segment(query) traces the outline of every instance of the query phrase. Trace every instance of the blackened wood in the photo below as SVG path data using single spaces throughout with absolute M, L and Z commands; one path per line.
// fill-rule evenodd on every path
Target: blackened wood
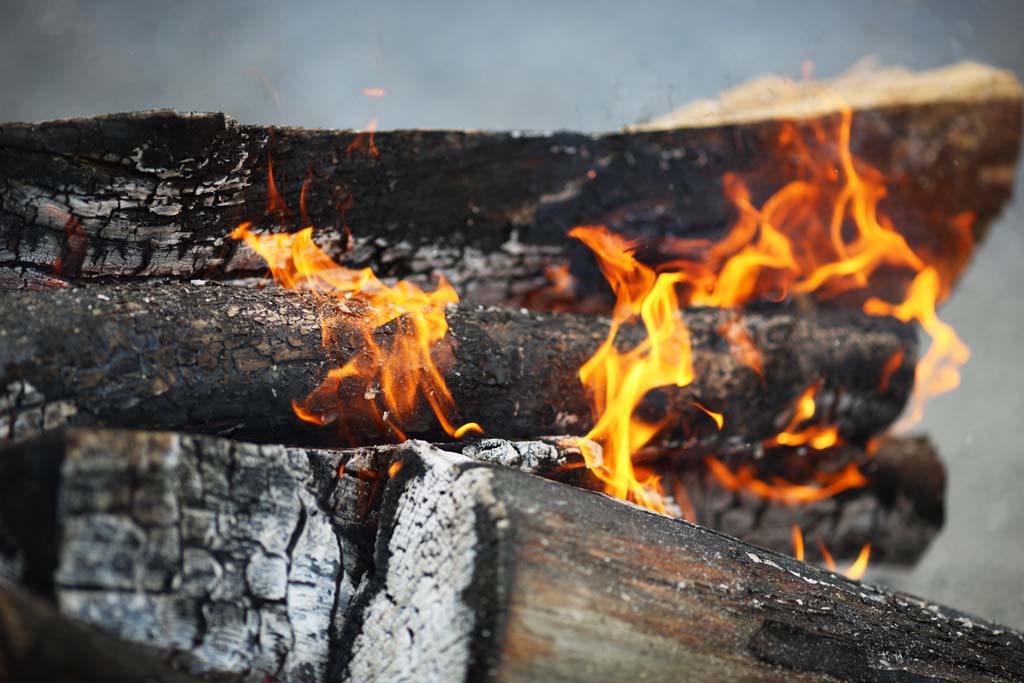
M 363 337 L 352 333 L 359 321 L 359 302 L 350 299 L 344 312 L 315 304 L 309 296 L 281 290 L 181 284 L 168 286 L 129 284 L 11 293 L 0 301 L 0 388 L 5 389 L 0 438 L 15 439 L 60 424 L 185 430 L 293 445 L 342 444 L 337 428 L 310 425 L 295 418 L 290 402 L 303 399 L 325 376 L 327 369 L 360 352 Z M 856 311 L 801 311 L 777 308 L 742 312 L 737 323 L 733 311 L 688 308 L 683 314 L 692 336 L 696 380 L 690 387 L 655 390 L 641 409 L 650 418 L 672 416 L 671 437 L 678 442 L 708 446 L 759 441 L 773 436 L 790 421 L 798 395 L 819 384 L 817 416 L 838 426 L 841 437 L 860 442 L 880 432 L 898 416 L 911 389 L 916 353 L 915 328 L 888 318 L 874 318 Z M 463 306 L 448 309 L 449 334 L 433 351 L 459 409 L 458 420 L 478 422 L 489 435 L 511 438 L 586 432 L 593 418 L 577 372 L 606 336 L 608 321 L 596 317 L 544 314 Z M 338 415 L 355 443 L 377 443 L 388 435 L 377 421 L 353 415 L 352 402 L 374 400 L 364 384 L 354 384 L 321 408 Z M 763 378 L 733 351 L 719 329 L 743 323 L 762 355 Z M 399 425 L 410 437 L 447 439 L 427 406 Z M 322 347 L 318 311 L 328 320 L 340 356 L 331 357 Z M 726 416 L 722 431 L 692 401 Z M 880 390 L 886 364 L 898 353 L 902 362 Z M 644 337 L 643 329 L 630 329 L 622 343 L 636 343 Z M 378 329 L 378 342 L 387 345 L 395 324 Z
M 130 645 L 103 635 L 91 628 L 61 615 L 43 601 L 0 581 L 0 683 L 46 682 L 51 683 L 137 683 L 144 680 L 153 683 L 196 683 L 199 679 L 174 671 L 162 664 L 156 655 L 136 645 Z
M 405 466 L 388 483 L 381 515 L 374 577 L 361 587 L 352 606 L 358 615 L 347 623 L 334 671 L 357 681 L 376 676 L 395 681 L 435 680 L 586 681 L 688 680 L 695 683 L 743 680 L 766 682 L 1017 681 L 1024 677 L 1024 635 L 927 601 L 856 582 L 693 525 L 656 514 L 592 492 L 561 488 L 555 483 L 502 468 L 492 468 L 413 442 L 398 448 Z
M 382 276 L 423 278 L 442 271 L 470 301 L 489 303 L 514 300 L 544 283 L 543 265 L 550 260 L 575 259 L 583 250 L 565 237 L 574 225 L 604 223 L 616 231 L 647 238 L 669 235 L 715 239 L 733 222 L 734 210 L 721 191 L 724 172 L 756 172 L 771 182 L 753 189 L 758 201 L 801 173 L 788 155 L 777 154 L 778 139 L 792 119 L 807 138 L 834 106 L 810 113 L 762 107 L 753 119 L 690 123 L 685 128 L 595 135 L 574 133 L 532 134 L 449 131 L 394 131 L 375 134 L 376 157 L 354 132 L 244 126 L 221 114 L 134 113 L 95 118 L 0 126 L 0 269 L 9 285 L 50 278 L 213 277 L 261 274 L 264 264 L 226 237 L 241 220 L 261 221 L 266 212 L 268 158 L 272 158 L 278 188 L 297 214 L 302 180 L 311 177 L 306 206 L 328 250 L 351 266 L 371 266 Z M 980 239 L 1011 193 L 1021 125 L 1020 85 L 1010 73 L 977 65 L 921 73 L 911 80 L 926 96 L 908 102 L 882 78 L 861 84 L 857 92 L 879 92 L 856 107 L 851 148 L 883 173 L 890 191 L 882 206 L 915 249 L 957 272 L 969 251 L 950 217 L 974 213 L 973 236 Z M 345 224 L 351 225 L 355 247 L 349 252 Z

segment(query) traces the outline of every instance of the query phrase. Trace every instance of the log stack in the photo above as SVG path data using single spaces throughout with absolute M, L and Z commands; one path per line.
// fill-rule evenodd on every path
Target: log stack
M 596 420 L 578 373 L 612 325 L 594 264 L 565 235 L 575 225 L 600 223 L 640 241 L 639 254 L 652 264 L 672 256 L 665 243 L 721 238 L 736 217 L 721 185 L 724 173 L 746 173 L 755 197 L 770 193 L 799 173 L 778 145 L 788 130 L 807 135 L 852 109 L 851 148 L 886 178 L 885 208 L 909 243 L 954 281 L 1010 193 L 1020 136 L 1022 90 L 1013 75 L 971 63 L 922 74 L 889 71 L 833 81 L 829 100 L 813 85 L 757 84 L 623 132 L 605 135 L 409 131 L 367 134 L 242 126 L 219 114 L 141 113 L 0 128 L 0 369 L 0 628 L 12 647 L 0 647 L 0 681 L 25 679 L 108 680 L 342 681 L 347 680 L 753 680 L 764 681 L 1019 680 L 1024 674 L 1024 635 L 929 603 L 851 581 L 787 557 L 794 527 L 848 561 L 870 542 L 873 561 L 913 565 L 944 524 L 945 481 L 942 463 L 928 440 L 885 435 L 908 401 L 920 352 L 914 326 L 835 301 L 825 308 L 803 299 L 727 311 L 694 307 L 682 311 L 693 342 L 694 383 L 650 392 L 637 412 L 675 420 L 636 460 L 665 484 L 669 509 L 701 527 L 604 496 L 584 465 L 600 455 L 600 446 L 582 439 Z M 400 445 L 393 429 L 351 407 L 374 397 L 341 383 L 319 408 L 327 427 L 300 420 L 292 410 L 343 359 L 358 358 L 401 334 L 402 319 L 362 334 L 365 301 L 330 304 L 322 296 L 265 286 L 263 261 L 228 235 L 239 222 L 316 224 L 327 252 L 348 267 L 369 266 L 383 278 L 449 278 L 463 298 L 445 311 L 449 331 L 430 351 L 463 420 L 478 422 L 486 433 L 454 442 L 429 411 L 402 417 Z M 799 505 L 729 484 L 714 473 L 718 462 L 752 471 L 765 483 L 858 465 L 862 483 Z M 840 442 L 818 453 L 774 443 L 809 386 Z M 566 263 L 579 286 L 569 313 L 543 295 L 546 268 Z M 737 354 L 724 329 L 737 323 L 747 331 L 762 360 L 757 370 Z M 642 342 L 644 331 L 632 328 L 615 338 L 621 351 Z M 65 650 L 42 633 L 67 634 L 83 647 Z M 719 427 L 706 410 L 729 415 Z

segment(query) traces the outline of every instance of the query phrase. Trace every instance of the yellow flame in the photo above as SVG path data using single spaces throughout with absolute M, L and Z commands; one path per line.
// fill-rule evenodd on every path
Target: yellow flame
M 303 420 L 320 426 L 335 422 L 344 434 L 355 420 L 370 419 L 398 440 L 405 440 L 403 424 L 417 413 L 425 400 L 446 433 L 457 438 L 471 431 L 483 432 L 478 423 L 454 424 L 456 405 L 431 351 L 447 334 L 446 307 L 459 301 L 456 292 L 442 276 L 433 292 L 426 292 L 407 280 L 388 287 L 368 268 L 356 270 L 340 266 L 314 243 L 310 225 L 294 233 L 255 234 L 247 221 L 230 233 L 232 238 L 242 240 L 266 261 L 275 281 L 283 287 L 310 291 L 328 312 L 322 322 L 323 345 L 334 350 L 333 328 L 340 320 L 360 338 L 361 349 L 329 372 L 319 387 L 301 401 L 292 403 L 296 416 Z M 278 191 L 270 173 L 268 211 L 280 216 L 291 214 Z M 396 327 L 387 344 L 378 341 L 377 330 L 391 322 Z M 304 202 L 308 180 L 303 185 L 301 216 L 308 223 Z

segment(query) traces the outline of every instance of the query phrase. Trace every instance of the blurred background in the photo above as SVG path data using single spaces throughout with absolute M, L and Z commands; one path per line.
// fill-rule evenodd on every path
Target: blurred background
M 177 2 L 56 0 L 1 1 L 0 52 L 0 121 L 29 121 L 163 107 L 185 110 L 222 111 L 244 122 L 319 127 L 361 127 L 375 117 L 383 128 L 414 127 L 605 131 L 633 123 L 719 92 L 767 71 L 798 78 L 806 61 L 818 77 L 834 76 L 869 54 L 884 63 L 923 69 L 971 58 L 1024 74 L 1024 4 L 1018 0 L 929 2 L 910 0 L 835 3 L 797 2 L 505 2 L 354 3 L 314 0 L 301 3 L 242 1 Z M 995 225 L 942 315 L 973 349 L 960 390 L 931 402 L 919 430 L 931 434 L 949 467 L 947 528 L 914 570 L 900 574 L 869 572 L 868 578 L 1019 628 L 1024 626 L 1024 238 L 1024 175 L 1017 178 L 1017 197 Z M 365 88 L 384 88 L 385 97 L 364 97 Z

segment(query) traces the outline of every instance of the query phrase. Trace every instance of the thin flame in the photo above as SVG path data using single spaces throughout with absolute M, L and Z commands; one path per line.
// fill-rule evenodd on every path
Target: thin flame
M 343 319 L 346 328 L 352 328 L 362 342 L 361 348 L 338 367 L 331 369 L 319 387 L 300 402 L 292 402 L 297 418 L 321 426 L 337 421 L 342 433 L 356 420 L 370 419 L 398 440 L 406 439 L 402 424 L 418 413 L 424 400 L 428 404 L 445 432 L 457 439 L 470 431 L 483 432 L 479 425 L 472 422 L 456 426 L 454 400 L 430 352 L 448 331 L 445 308 L 459 300 L 454 290 L 442 276 L 433 292 L 426 292 L 407 280 L 390 287 L 381 282 L 370 269 L 352 270 L 337 264 L 312 241 L 313 227 L 307 225 L 295 233 L 255 234 L 250 223 L 245 221 L 230 234 L 233 239 L 242 239 L 267 262 L 275 281 L 285 288 L 310 291 L 324 309 L 333 310 L 321 321 L 324 347 L 335 348 L 332 333 L 335 321 Z M 288 215 L 288 208 L 278 191 L 268 161 L 268 212 L 281 216 Z M 387 345 L 379 342 L 375 333 L 390 322 L 396 328 Z M 309 181 L 307 176 L 300 200 L 302 222 L 309 223 L 305 202 Z M 364 400 L 342 401 L 340 396 L 362 396 Z
M 838 427 L 834 425 L 811 425 L 803 428 L 799 426 L 815 417 L 816 409 L 815 397 L 818 390 L 818 385 L 813 385 L 805 390 L 797 400 L 794 413 L 786 428 L 774 437 L 765 442 L 765 447 L 780 446 L 800 446 L 806 444 L 817 450 L 823 450 L 837 444 L 839 440 Z
M 364 131 L 358 132 L 355 137 L 346 149 L 346 156 L 350 158 L 353 154 L 362 153 L 374 157 L 379 157 L 379 151 L 375 144 L 374 138 L 377 127 L 377 120 L 373 119 L 367 125 Z
M 856 559 L 843 574 L 846 578 L 853 580 L 860 580 L 866 572 L 869 562 L 871 550 L 871 543 L 865 543 Z M 794 558 L 800 561 L 804 561 L 805 557 L 804 541 L 802 532 L 798 525 L 794 524 L 791 530 L 791 537 Z M 819 537 L 818 542 L 819 549 L 826 567 L 829 571 L 836 572 L 837 566 L 832 555 L 823 541 Z
M 799 526 L 793 523 L 791 533 L 791 537 L 794 553 L 794 557 L 799 561 L 803 561 L 805 556 L 803 536 Z
M 753 465 L 742 465 L 734 472 L 720 460 L 712 456 L 707 456 L 705 462 L 709 471 L 724 488 L 731 491 L 745 490 L 765 499 L 783 503 L 795 504 L 808 503 L 828 498 L 849 489 L 867 486 L 868 480 L 854 463 L 850 463 L 842 470 L 837 473 L 819 473 L 816 485 L 804 484 L 795 484 L 778 477 L 769 482 L 756 478 Z
M 363 88 L 361 92 L 363 96 L 370 97 L 384 97 L 386 93 L 385 89 L 381 88 Z

